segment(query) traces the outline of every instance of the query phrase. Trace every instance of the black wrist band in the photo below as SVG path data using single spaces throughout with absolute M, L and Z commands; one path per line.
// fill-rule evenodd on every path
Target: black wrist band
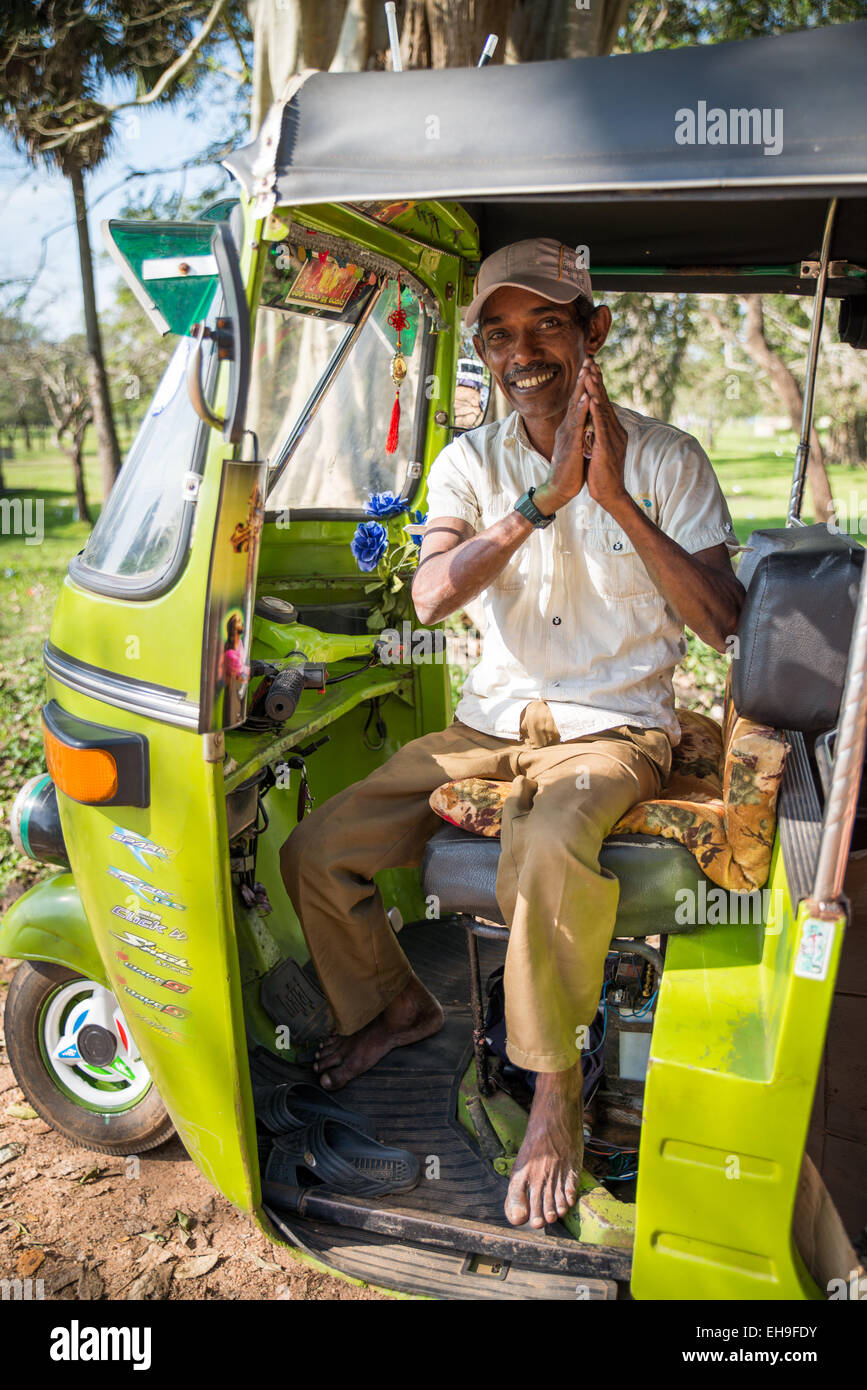
M 540 511 L 533 501 L 533 496 L 536 491 L 536 487 L 531 487 L 514 503 L 514 508 L 537 528 L 542 529 L 551 524 L 557 513 L 546 515 Z

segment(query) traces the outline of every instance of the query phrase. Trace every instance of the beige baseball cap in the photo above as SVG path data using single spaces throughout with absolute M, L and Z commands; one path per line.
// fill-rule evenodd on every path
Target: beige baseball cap
M 590 274 L 578 264 L 579 258 L 576 248 L 565 245 L 552 238 L 533 238 L 508 245 L 489 256 L 482 262 L 474 286 L 474 297 L 466 312 L 466 323 L 472 327 L 478 322 L 483 305 L 490 295 L 502 287 L 512 286 L 529 290 L 556 303 L 567 303 L 581 296 L 593 304 Z

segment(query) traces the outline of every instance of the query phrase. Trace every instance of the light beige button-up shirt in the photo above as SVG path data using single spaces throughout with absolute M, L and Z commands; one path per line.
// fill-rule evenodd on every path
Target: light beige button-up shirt
M 687 650 L 682 623 L 654 585 L 630 540 L 609 514 L 591 498 L 586 487 L 557 513 L 551 526 L 532 532 L 482 595 L 486 621 L 482 658 L 465 682 L 456 714 L 467 725 L 504 738 L 519 738 L 521 711 L 533 699 L 545 699 L 563 740 L 625 724 L 664 729 L 674 745 L 681 735 L 674 711 L 672 672 Z M 730 514 L 708 457 L 693 436 L 628 409 L 614 408 L 629 437 L 623 473 L 627 490 L 655 524 L 690 554 L 725 542 L 731 551 L 738 549 Z M 445 448 L 434 461 L 428 479 L 428 518 L 459 517 L 481 532 L 508 513 L 522 492 L 545 481 L 551 466 L 531 445 L 520 417 L 516 411 L 502 421 L 470 431 Z

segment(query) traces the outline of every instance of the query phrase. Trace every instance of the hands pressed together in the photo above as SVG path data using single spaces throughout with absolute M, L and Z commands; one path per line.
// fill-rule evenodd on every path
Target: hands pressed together
M 625 497 L 623 472 L 628 436 L 618 420 L 606 391 L 600 367 L 593 357 L 588 354 L 579 372 L 566 414 L 556 433 L 551 476 L 542 489 L 546 509 L 554 510 L 563 506 L 580 492 L 586 481 L 590 496 L 607 510 Z M 585 458 L 585 431 L 588 443 L 593 438 L 589 458 Z

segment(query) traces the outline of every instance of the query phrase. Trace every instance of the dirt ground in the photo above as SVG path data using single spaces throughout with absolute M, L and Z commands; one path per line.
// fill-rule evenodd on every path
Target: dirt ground
M 190 1159 L 177 1138 L 137 1159 L 115 1158 L 76 1147 L 38 1118 L 26 1118 L 25 1100 L 9 1064 L 0 1021 L 0 1279 L 42 1280 L 44 1300 L 371 1300 L 385 1297 L 370 1289 L 350 1285 L 308 1267 L 262 1235 L 247 1215 L 239 1212 L 212 1188 Z M 17 962 L 0 958 L 0 1016 Z M 9 1145 L 18 1149 L 17 1156 L 2 1160 Z

